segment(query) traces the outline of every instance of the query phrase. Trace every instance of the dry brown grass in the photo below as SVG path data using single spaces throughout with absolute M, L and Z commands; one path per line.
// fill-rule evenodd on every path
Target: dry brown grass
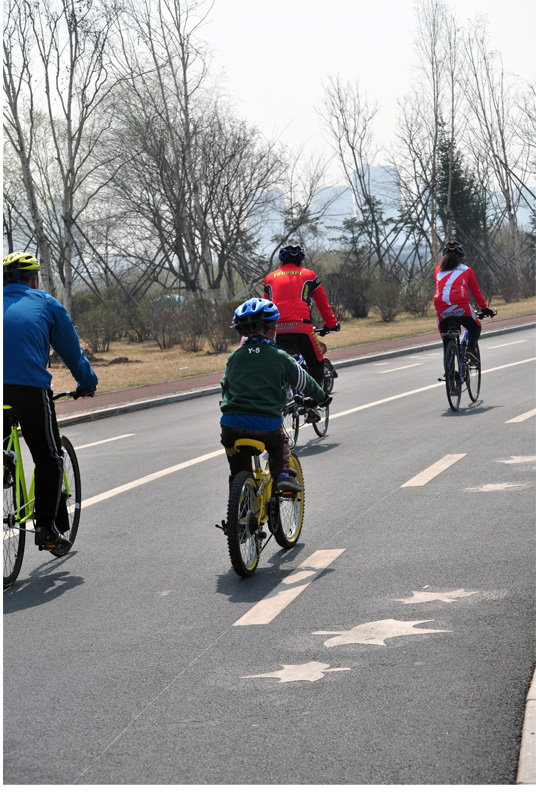
M 109 352 L 97 354 L 93 367 L 99 379 L 99 392 L 106 392 L 223 370 L 229 353 L 213 354 L 207 351 L 196 353 L 184 352 L 178 347 L 162 352 L 153 341 L 140 344 L 128 344 L 124 341 L 111 343 Z M 327 340 L 330 352 L 342 347 L 402 337 L 420 333 L 433 332 L 437 330 L 435 315 L 431 312 L 427 317 L 415 318 L 408 314 L 401 314 L 394 322 L 384 323 L 372 312 L 367 319 L 343 321 L 341 331 Z M 507 304 L 500 301 L 491 304 L 498 309 L 499 319 L 536 313 L 536 296 L 529 299 Z M 54 392 L 65 391 L 74 388 L 74 381 L 66 367 L 54 364 L 52 368 Z M 127 363 L 111 364 L 112 359 L 128 357 Z

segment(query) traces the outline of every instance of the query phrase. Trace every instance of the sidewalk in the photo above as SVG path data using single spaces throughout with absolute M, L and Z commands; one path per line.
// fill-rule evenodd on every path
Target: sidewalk
M 57 417 L 61 428 L 71 425 L 189 399 L 209 394 L 219 393 L 223 371 L 220 371 L 116 391 L 104 393 L 97 393 L 95 397 L 61 401 L 56 406 Z M 328 351 L 328 356 L 337 369 L 383 359 L 441 347 L 441 342 L 437 332 L 433 332 L 372 343 L 352 346 Z M 507 319 L 484 321 L 483 326 L 482 337 L 528 329 L 536 327 L 536 314 Z

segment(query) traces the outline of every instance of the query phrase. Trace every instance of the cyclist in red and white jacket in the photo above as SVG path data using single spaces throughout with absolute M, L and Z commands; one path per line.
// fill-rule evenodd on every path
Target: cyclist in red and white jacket
M 463 263 L 465 252 L 463 245 L 456 241 L 450 241 L 444 247 L 442 260 L 434 272 L 436 287 L 434 303 L 438 320 L 439 329 L 445 347 L 447 341 L 444 335 L 452 325 L 454 319 L 458 325 L 458 330 L 462 324 L 468 331 L 468 342 L 467 353 L 474 360 L 478 360 L 475 348 L 481 333 L 481 324 L 476 316 L 469 298 L 469 291 L 483 313 L 487 316 L 494 316 L 493 311 L 488 308 L 472 269 Z
M 290 245 L 280 249 L 279 256 L 281 266 L 266 276 L 264 283 L 264 297 L 274 303 L 278 307 L 280 314 L 276 337 L 277 345 L 285 350 L 297 349 L 304 357 L 310 374 L 322 387 L 324 382 L 323 354 L 319 339 L 315 334 L 311 316 L 313 301 L 317 307 L 328 331 L 340 331 L 340 325 L 329 303 L 327 296 L 319 278 L 315 272 L 301 265 L 305 257 L 302 247 Z

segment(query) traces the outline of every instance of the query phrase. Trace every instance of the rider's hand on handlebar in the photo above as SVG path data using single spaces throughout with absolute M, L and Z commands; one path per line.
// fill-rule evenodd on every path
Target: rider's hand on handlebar
M 484 315 L 488 317 L 491 317 L 495 316 L 495 312 L 491 309 L 488 307 L 486 307 L 481 309 L 481 313 Z
M 73 399 L 78 399 L 81 397 L 93 397 L 95 393 L 95 388 L 88 390 L 78 386 L 72 396 Z

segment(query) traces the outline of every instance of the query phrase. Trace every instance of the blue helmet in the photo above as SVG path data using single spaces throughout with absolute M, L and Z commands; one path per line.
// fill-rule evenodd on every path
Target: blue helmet
M 280 261 L 284 264 L 289 263 L 293 263 L 299 265 L 305 257 L 303 250 L 300 245 L 289 245 L 282 248 L 279 253 L 279 257 Z
M 251 336 L 259 333 L 263 333 L 275 327 L 280 315 L 277 306 L 270 300 L 259 298 L 252 298 L 244 303 L 235 310 L 233 321 L 233 325 L 239 334 L 246 336 Z

